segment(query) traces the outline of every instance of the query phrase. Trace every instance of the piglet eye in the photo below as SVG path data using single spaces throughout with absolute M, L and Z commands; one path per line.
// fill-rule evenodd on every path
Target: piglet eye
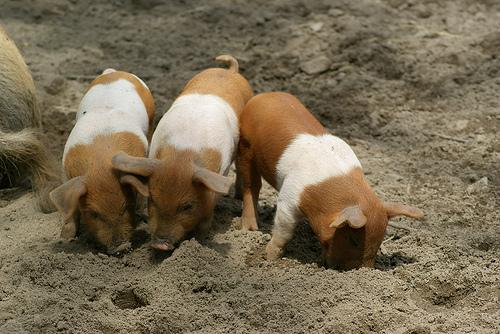
M 193 204 L 191 203 L 186 203 L 182 204 L 182 205 L 178 207 L 177 212 L 185 212 L 191 210 L 193 208 Z
M 98 213 L 94 211 L 90 211 L 89 214 L 91 219 L 99 219 L 99 217 L 100 217 Z

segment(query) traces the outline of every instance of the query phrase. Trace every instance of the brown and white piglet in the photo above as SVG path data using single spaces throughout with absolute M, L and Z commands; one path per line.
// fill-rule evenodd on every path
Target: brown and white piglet
M 257 95 L 248 102 L 240 118 L 240 138 L 237 163 L 237 172 L 241 182 L 243 198 L 242 228 L 250 230 L 257 230 L 257 205 L 261 183 L 261 176 L 279 192 L 277 208 L 271 240 L 266 248 L 268 260 L 276 259 L 282 255 L 284 247 L 292 237 L 295 226 L 301 218 L 306 218 L 323 247 L 323 256 L 328 266 L 340 269 L 348 269 L 364 266 L 372 267 L 378 250 L 383 239 L 389 218 L 400 215 L 418 218 L 424 216 L 420 210 L 402 204 L 381 202 L 365 179 L 361 165 L 351 148 L 341 139 L 330 134 L 304 106 L 293 96 L 285 93 L 274 92 Z
M 129 241 L 135 225 L 136 193 L 136 179 L 122 174 L 112 166 L 112 157 L 119 152 L 125 152 L 131 156 L 146 157 L 154 112 L 154 100 L 148 88 L 135 74 L 107 69 L 93 81 L 81 101 L 76 118 L 76 123 L 70 134 L 65 146 L 63 157 L 64 175 L 67 181 L 51 193 L 51 199 L 62 214 L 65 223 L 60 234 L 65 239 L 75 238 L 80 229 L 80 221 L 85 225 L 85 229 L 112 254 L 130 247 Z
M 125 154 L 117 155 L 113 160 L 113 166 L 124 172 L 130 173 L 130 177 L 147 178 L 148 186 L 144 185 L 142 193 L 149 195 L 149 225 L 152 238 L 151 247 L 160 250 L 171 250 L 191 232 L 205 232 L 209 229 L 218 195 L 228 193 L 232 180 L 226 176 L 236 153 L 239 136 L 238 118 L 246 103 L 253 94 L 251 88 L 245 78 L 238 73 L 238 62 L 231 56 L 226 55 L 215 58 L 229 63 L 229 69 L 211 68 L 199 73 L 187 83 L 182 92 L 162 118 L 153 135 L 148 159 L 130 157 Z

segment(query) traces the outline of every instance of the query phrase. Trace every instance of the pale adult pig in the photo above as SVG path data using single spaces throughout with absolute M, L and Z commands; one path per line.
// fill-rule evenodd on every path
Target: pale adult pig
M 238 62 L 231 56 L 226 55 L 215 58 L 230 63 L 229 69 L 211 68 L 203 71 L 190 80 L 168 111 L 164 114 L 153 135 L 148 159 L 130 157 L 125 154 L 117 155 L 113 160 L 114 167 L 128 173 L 132 176 L 147 177 L 148 183 L 143 192 L 149 194 L 149 224 L 152 237 L 151 247 L 160 250 L 171 250 L 191 232 L 204 232 L 209 229 L 218 194 L 226 194 L 229 190 L 232 180 L 226 176 L 236 152 L 239 137 L 238 118 L 245 104 L 253 95 L 252 90 L 245 78 L 238 73 Z
M 0 25 L 0 188 L 20 186 L 28 179 L 33 187 L 39 208 L 46 213 L 54 210 L 48 194 L 59 182 L 55 168 L 55 162 L 49 152 L 41 141 L 41 114 L 33 80 L 27 66 L 14 43 Z
M 242 228 L 250 230 L 257 230 L 257 203 L 261 186 L 261 176 L 279 192 L 277 208 L 271 240 L 266 249 L 268 259 L 273 260 L 281 256 L 286 245 L 292 237 L 295 226 L 301 218 L 306 218 L 323 247 L 323 256 L 328 266 L 343 269 L 348 269 L 363 266 L 373 267 L 376 254 L 383 239 L 389 218 L 401 215 L 417 218 L 423 217 L 423 213 L 418 209 L 401 204 L 383 202 L 378 198 L 365 179 L 361 165 L 351 148 L 341 139 L 330 134 L 294 96 L 284 93 L 275 92 L 261 94 L 254 97 L 247 103 L 240 120 L 240 139 L 237 163 L 237 172 L 241 180 L 243 199 Z
M 112 254 L 128 247 L 130 238 L 135 226 L 136 192 L 136 179 L 123 175 L 112 166 L 112 157 L 119 152 L 125 152 L 132 156 L 143 157 L 147 156 L 148 144 L 154 112 L 154 101 L 149 89 L 142 80 L 130 73 L 109 69 L 93 80 L 81 101 L 76 118 L 76 123 L 69 136 L 64 149 L 63 159 L 64 175 L 68 181 L 51 193 L 52 200 L 62 214 L 65 223 L 60 235 L 67 239 L 74 238 L 78 233 L 81 221 L 90 234 Z

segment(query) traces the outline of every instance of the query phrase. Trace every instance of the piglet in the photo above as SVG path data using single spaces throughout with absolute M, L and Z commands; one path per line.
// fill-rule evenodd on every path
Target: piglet
M 148 139 L 151 135 L 151 127 L 154 114 L 154 101 L 149 89 L 141 79 L 130 73 L 108 69 L 93 81 L 81 101 L 76 117 L 76 123 L 70 134 L 65 146 L 63 156 L 64 175 L 67 181 L 50 193 L 50 197 L 57 208 L 63 215 L 64 225 L 61 232 L 61 237 L 68 239 L 74 238 L 79 232 L 80 220 L 88 231 L 110 254 L 126 249 L 135 225 L 136 192 L 142 190 L 141 184 L 137 183 L 136 179 L 122 174 L 112 166 L 111 158 L 119 152 L 125 152 L 132 156 L 145 157 L 148 149 Z
M 232 56 L 224 55 L 215 59 L 229 63 L 229 69 L 211 68 L 199 73 L 187 83 L 180 95 L 161 119 L 153 135 L 148 159 L 138 158 L 122 153 L 113 158 L 113 166 L 137 179 L 146 178 L 149 197 L 148 209 L 150 230 L 152 237 L 151 247 L 158 250 L 171 250 L 192 231 L 203 234 L 210 228 L 214 208 L 219 194 L 227 194 L 232 183 L 230 178 L 226 176 L 235 155 L 239 138 L 238 118 L 246 102 L 253 96 L 252 90 L 245 78 L 238 73 L 238 62 Z
M 328 266 L 340 269 L 350 269 L 362 266 L 373 267 L 376 254 L 382 242 L 389 219 L 401 215 L 417 218 L 424 216 L 422 211 L 402 204 L 382 202 L 376 195 L 365 179 L 361 165 L 351 148 L 341 139 L 330 134 L 318 121 L 294 96 L 285 93 L 273 92 L 258 95 L 252 98 L 245 107 L 240 119 L 240 139 L 238 151 L 237 172 L 241 182 L 243 200 L 242 227 L 248 230 L 257 230 L 257 205 L 262 177 L 279 192 L 277 207 L 271 239 L 266 249 L 268 260 L 274 260 L 281 256 L 286 245 L 292 237 L 297 222 L 302 218 L 306 218 L 322 246 L 324 260 Z

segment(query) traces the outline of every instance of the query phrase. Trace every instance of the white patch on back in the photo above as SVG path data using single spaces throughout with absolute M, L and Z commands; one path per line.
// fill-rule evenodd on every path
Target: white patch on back
M 124 131 L 135 134 L 140 138 L 147 150 L 148 144 L 146 135 L 148 130 L 149 120 L 145 106 L 134 85 L 125 79 L 121 79 L 108 83 L 92 86 L 82 99 L 77 113 L 75 126 L 72 130 L 66 143 L 63 155 L 63 164 L 66 155 L 70 148 L 79 144 L 90 144 L 97 135 L 105 135 Z
M 223 99 L 217 96 L 208 94 L 189 94 L 177 98 L 169 110 L 164 114 L 155 131 L 152 138 L 149 157 L 154 159 L 159 149 L 167 145 L 171 145 L 178 149 L 189 149 L 197 151 L 207 148 L 214 149 L 221 153 L 221 168 L 219 173 L 227 174 L 235 153 L 239 138 L 239 126 L 237 117 L 231 106 Z
M 348 144 L 338 137 L 328 134 L 317 136 L 306 134 L 300 134 L 288 145 L 277 164 L 277 183 L 279 191 L 278 206 L 280 202 L 296 214 L 300 199 L 301 194 L 305 187 L 319 183 L 331 177 L 346 175 L 355 168 L 361 168 L 361 164 Z

